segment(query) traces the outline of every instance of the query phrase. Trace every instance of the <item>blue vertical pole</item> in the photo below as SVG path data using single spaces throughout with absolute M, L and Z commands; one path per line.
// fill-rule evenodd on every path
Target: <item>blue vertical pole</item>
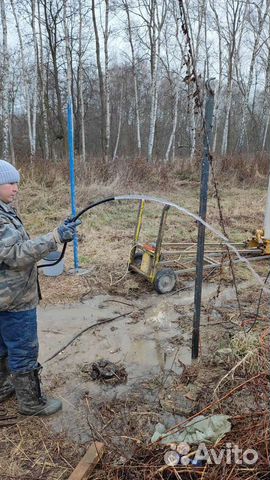
M 70 185 L 71 199 L 72 217 L 76 217 L 76 197 L 75 174 L 74 149 L 74 140 L 73 117 L 73 107 L 72 98 L 73 97 L 69 96 L 68 101 L 67 111 L 68 121 L 68 136 L 69 152 L 70 174 Z M 74 267 L 76 272 L 78 272 L 79 268 L 78 242 L 78 237 L 76 232 L 73 244 L 74 258 Z

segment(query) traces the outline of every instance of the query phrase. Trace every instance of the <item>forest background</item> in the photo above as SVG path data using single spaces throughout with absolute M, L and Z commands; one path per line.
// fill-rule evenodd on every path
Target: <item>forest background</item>
M 152 163 L 172 164 L 182 159 L 184 169 L 195 168 L 202 143 L 202 116 L 205 80 L 215 76 L 215 106 L 213 130 L 213 153 L 222 159 L 221 168 L 250 169 L 267 173 L 270 145 L 270 15 L 269 0 L 222 0 L 91 0 L 0 0 L 2 33 L 0 71 L 0 85 L 1 119 L 0 146 L 3 158 L 19 163 L 31 159 L 57 162 L 67 157 L 67 138 L 66 111 L 68 98 L 73 97 L 75 153 L 82 162 L 97 163 L 104 166 L 123 158 L 130 167 L 138 157 Z M 198 107 L 198 84 L 202 102 Z M 185 29 L 188 25 L 189 43 Z M 194 82 L 194 70 L 198 78 Z

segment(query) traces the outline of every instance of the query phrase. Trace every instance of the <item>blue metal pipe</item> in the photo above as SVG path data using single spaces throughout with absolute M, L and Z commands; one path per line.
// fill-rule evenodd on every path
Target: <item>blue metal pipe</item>
M 73 104 L 71 95 L 68 99 L 67 111 L 68 123 L 68 136 L 69 152 L 70 174 L 70 183 L 71 201 L 72 217 L 76 217 L 76 196 L 75 173 L 74 148 L 74 139 L 73 116 Z M 77 234 L 76 232 L 74 239 L 73 245 L 74 261 L 74 267 L 76 272 L 78 272 L 79 268 L 78 238 Z

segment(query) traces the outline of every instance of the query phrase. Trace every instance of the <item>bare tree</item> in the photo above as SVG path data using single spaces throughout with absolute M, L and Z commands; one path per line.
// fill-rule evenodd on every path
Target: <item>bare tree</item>
M 168 7 L 167 0 L 143 0 L 138 4 L 138 8 L 141 17 L 145 23 L 148 35 L 148 44 L 150 52 L 150 70 L 151 74 L 150 97 L 150 107 L 149 130 L 147 150 L 147 158 L 149 162 L 152 162 L 155 137 L 158 97 L 158 73 L 160 52 L 161 40 L 161 34 L 167 14 Z
M 222 36 L 220 20 L 218 11 L 215 4 L 215 0 L 210 0 L 210 7 L 214 14 L 214 19 L 218 41 L 218 81 L 216 85 L 215 101 L 214 112 L 214 122 L 213 133 L 214 131 L 213 140 L 213 145 L 212 149 L 215 153 L 217 146 L 217 140 L 218 128 L 220 117 L 221 110 L 220 106 L 222 87 L 223 65 L 222 40 Z
M 171 130 L 163 162 L 168 163 L 171 157 L 173 163 L 175 159 L 175 146 L 176 134 L 178 119 L 179 98 L 180 86 L 180 78 L 183 61 L 183 49 L 179 35 L 179 20 L 174 4 L 172 4 L 171 7 L 172 18 L 175 22 L 173 27 L 168 25 L 165 26 L 164 31 L 164 42 L 163 42 L 165 53 L 164 58 L 161 57 L 161 61 L 166 73 L 166 77 L 169 83 L 171 110 Z M 177 41 L 175 46 L 175 37 Z
M 228 0 L 226 11 L 226 28 L 223 34 L 224 39 L 227 46 L 228 63 L 227 76 L 227 86 L 225 110 L 225 121 L 223 133 L 221 152 L 223 156 L 227 153 L 229 134 L 229 123 L 232 105 L 232 96 L 233 82 L 236 65 L 239 60 L 239 51 L 241 44 L 245 22 L 242 20 L 246 18 L 247 2 L 245 4 L 240 0 Z
M 265 43 L 267 47 L 267 51 L 265 71 L 265 79 L 264 94 L 264 98 L 262 112 L 263 119 L 265 122 L 264 128 L 262 130 L 262 144 L 261 149 L 263 153 L 265 151 L 267 136 L 269 130 L 270 118 L 270 14 L 268 14 L 268 32 L 267 38 Z
M 72 72 L 71 55 L 70 34 L 68 25 L 67 14 L 67 5 L 69 8 L 69 4 L 68 0 L 65 0 L 63 4 L 63 17 L 64 23 L 65 45 L 66 54 L 67 70 L 67 83 L 68 101 L 72 100 Z
M 86 159 L 85 133 L 85 107 L 83 91 L 83 54 L 82 41 L 83 19 L 82 2 L 83 1 L 79 0 L 79 31 L 78 62 L 78 86 L 79 94 L 80 116 L 81 137 L 82 157 L 84 163 Z
M 242 85 L 243 97 L 243 110 L 240 129 L 240 133 L 237 145 L 238 150 L 243 151 L 245 140 L 248 149 L 247 119 L 251 89 L 253 82 L 254 74 L 256 58 L 257 58 L 260 46 L 260 42 L 263 29 L 267 16 L 269 13 L 269 8 L 270 4 L 269 0 L 260 0 L 258 4 L 253 2 L 249 7 L 249 13 L 250 23 L 252 23 L 252 16 L 255 9 L 256 21 L 252 26 L 253 42 L 252 52 L 250 61 L 248 79 L 246 85 Z M 263 6 L 265 7 L 263 12 Z
M 164 160 L 167 164 L 169 161 L 171 150 L 172 152 L 172 162 L 174 162 L 175 158 L 175 137 L 177 125 L 178 115 L 179 93 L 180 86 L 179 85 L 179 79 L 180 78 L 176 77 L 173 84 L 174 88 L 173 99 L 173 107 L 172 124 L 172 128 L 167 147 Z
M 9 58 L 7 40 L 7 28 L 6 13 L 5 0 L 0 0 L 1 13 L 2 33 L 2 43 L 3 61 L 2 66 L 3 70 L 2 81 L 2 111 L 3 125 L 2 132 L 3 140 L 2 153 L 3 159 L 7 160 L 9 155 L 9 124 L 10 126 L 9 117 L 9 103 L 8 99 L 9 97 L 8 93 L 9 77 Z
M 41 112 L 43 132 L 44 144 L 44 156 L 45 160 L 49 160 L 49 150 L 48 117 L 46 101 L 46 80 L 44 58 L 43 40 L 42 29 L 42 23 L 40 7 L 40 3 L 38 0 L 37 5 L 38 26 L 39 38 L 39 45 L 35 47 L 37 50 L 38 60 L 37 65 L 38 63 L 39 79 L 40 83 L 41 101 Z
M 123 79 L 121 83 L 121 88 L 119 104 L 118 109 L 118 125 L 116 141 L 114 150 L 113 155 L 113 161 L 116 159 L 119 145 L 121 131 L 122 123 L 123 105 Z
M 58 58 L 60 46 L 62 40 L 60 36 L 59 27 L 63 18 L 61 18 L 63 7 L 63 2 L 59 0 L 39 0 L 43 5 L 44 19 L 48 42 L 50 52 L 53 66 L 53 71 L 54 83 L 56 98 L 56 117 L 57 123 L 54 129 L 55 135 L 55 139 L 63 141 L 63 145 L 65 146 L 66 131 L 62 105 L 62 99 L 60 83 L 60 78 L 59 58 Z
M 103 158 L 105 162 L 120 155 L 145 156 L 151 163 L 155 157 L 167 162 L 174 161 L 175 156 L 185 156 L 193 169 L 193 160 L 201 144 L 202 118 L 199 114 L 204 92 L 203 83 L 208 76 L 217 78 L 213 150 L 225 155 L 237 149 L 243 152 L 269 151 L 270 70 L 269 59 L 270 0 L 229 0 L 222 2 L 215 0 L 92 0 L 64 1 L 60 0 L 1 0 L 1 53 L 0 76 L 2 120 L 1 124 L 3 155 L 14 158 L 18 150 L 26 154 L 42 154 L 45 160 L 61 158 L 66 155 L 66 117 L 65 112 L 67 93 L 72 97 L 74 116 L 74 135 L 75 145 L 84 162 L 92 155 Z M 8 45 L 6 13 L 7 4 L 17 33 L 15 44 Z
M 105 0 L 105 26 L 103 30 L 104 58 L 104 71 L 102 67 L 101 54 L 100 39 L 96 16 L 96 7 L 95 0 L 92 0 L 92 16 L 95 35 L 96 53 L 96 57 L 99 81 L 99 86 L 101 110 L 101 137 L 103 156 L 106 163 L 108 162 L 109 149 L 110 143 L 110 99 L 109 76 L 109 53 L 108 49 L 109 31 L 109 0 Z
M 37 92 L 38 72 L 38 46 L 36 28 L 36 0 L 31 0 L 31 9 L 32 13 L 31 24 L 33 38 L 33 42 L 35 55 L 34 65 L 33 84 L 33 96 L 32 119 L 32 148 L 31 154 L 34 155 L 36 154 L 36 147 L 37 125 L 37 96 L 38 90 Z
M 141 156 L 141 144 L 140 113 L 139 108 L 138 91 L 137 70 L 135 52 L 133 37 L 132 32 L 130 13 L 129 5 L 127 0 L 122 0 L 125 11 L 126 11 L 127 21 L 128 36 L 131 52 L 132 71 L 133 75 L 134 91 L 135 110 L 136 118 L 136 129 L 137 141 L 138 155 Z
M 105 71 L 104 80 L 105 105 L 105 136 L 104 155 L 104 159 L 107 164 L 109 156 L 110 140 L 110 95 L 109 72 L 109 52 L 108 48 L 109 34 L 109 12 L 110 0 L 105 0 L 105 17 L 104 40 L 104 52 L 105 62 L 104 67 Z

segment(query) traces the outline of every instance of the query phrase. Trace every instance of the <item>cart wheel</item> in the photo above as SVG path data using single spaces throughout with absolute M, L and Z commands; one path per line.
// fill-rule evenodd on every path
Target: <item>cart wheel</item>
M 138 268 L 140 268 L 142 260 L 143 254 L 142 252 L 136 252 L 134 256 L 134 265 Z M 133 273 L 136 273 L 130 268 L 129 266 L 129 271 Z
M 156 276 L 154 282 L 154 286 L 157 292 L 162 294 L 171 292 L 175 287 L 176 283 L 176 276 L 173 270 L 171 269 L 165 269 L 160 271 L 156 274 Z

